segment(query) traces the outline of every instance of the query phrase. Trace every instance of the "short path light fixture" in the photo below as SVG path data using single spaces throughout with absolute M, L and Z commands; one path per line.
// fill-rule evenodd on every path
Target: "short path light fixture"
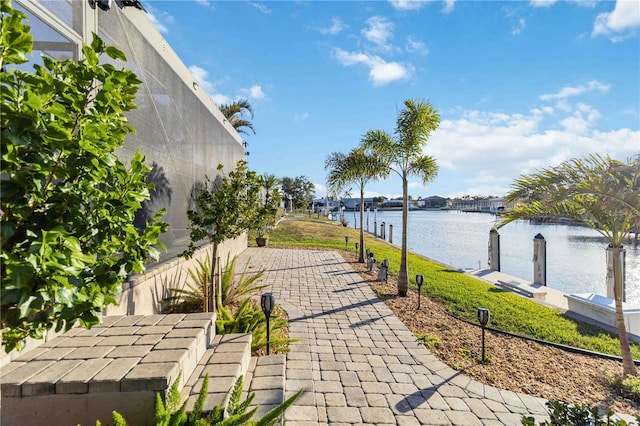
M 349 236 L 345 236 L 345 250 L 349 249 L 348 248 Z
M 270 353 L 270 326 L 269 322 L 271 314 L 275 306 L 275 300 L 272 293 L 264 293 L 261 297 L 261 307 L 266 319 L 266 335 L 267 351 L 267 355 L 271 354 Z
M 357 254 L 359 247 L 359 243 L 356 242 L 355 245 L 355 250 Z
M 368 258 L 367 263 L 367 272 L 372 273 L 373 271 L 373 266 L 376 262 L 375 258 L 374 257 L 374 253 L 367 249 L 367 254 Z
M 384 259 L 381 264 L 378 274 L 378 281 L 382 281 L 387 282 L 389 261 L 388 259 Z
M 422 274 L 417 274 L 415 280 L 416 278 L 416 283 L 418 287 L 418 301 L 417 308 L 419 311 L 420 307 L 421 291 L 421 287 L 424 281 L 424 278 Z
M 477 317 L 482 329 L 482 363 L 485 364 L 485 329 L 490 320 L 490 311 L 485 308 L 477 308 Z

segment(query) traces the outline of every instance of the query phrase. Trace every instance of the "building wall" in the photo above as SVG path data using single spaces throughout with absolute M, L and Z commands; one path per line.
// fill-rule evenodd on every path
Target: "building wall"
M 112 61 L 115 67 L 132 69 L 143 82 L 136 97 L 137 108 L 126 116 L 138 133 L 129 135 L 118 154 L 121 160 L 127 164 L 137 149 L 146 156 L 147 163 L 154 166 L 149 178 L 157 186 L 150 202 L 145 203 L 138 216 L 139 224 L 163 207 L 168 210 L 163 219 L 171 225 L 162 239 L 168 250 L 157 264 L 149 265 L 145 274 L 132 277 L 123 287 L 123 292 L 119 298 L 120 306 L 107 309 L 108 314 L 139 314 L 156 313 L 160 307 L 158 298 L 166 294 L 169 287 L 183 287 L 186 270 L 193 262 L 177 257 L 189 244 L 187 209 L 193 208 L 195 195 L 207 176 L 215 178 L 218 164 L 223 164 L 225 174 L 233 169 L 237 161 L 244 158 L 245 152 L 242 140 L 161 35 L 152 24 L 145 11 L 113 0 L 109 9 L 103 10 L 86 0 L 50 1 L 14 0 L 13 6 L 27 13 L 34 38 L 34 52 L 32 63 L 21 67 L 31 69 L 33 63 L 40 63 L 39 55 L 43 53 L 61 59 L 77 59 L 81 57 L 81 44 L 90 42 L 92 32 L 96 32 L 107 44 L 114 45 L 125 53 L 128 62 Z M 227 242 L 221 248 L 221 258 L 226 260 L 226 254 L 236 255 L 247 247 L 246 236 Z

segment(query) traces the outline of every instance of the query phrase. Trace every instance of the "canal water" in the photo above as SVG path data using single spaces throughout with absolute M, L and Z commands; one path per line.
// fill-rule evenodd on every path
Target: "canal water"
M 566 293 L 592 293 L 606 295 L 606 254 L 607 240 L 596 231 L 585 227 L 560 225 L 536 225 L 523 221 L 516 221 L 500 229 L 501 271 L 509 275 L 533 281 L 533 238 L 539 233 L 546 239 L 547 263 L 547 285 Z M 414 252 L 457 268 L 487 268 L 489 232 L 496 222 L 496 216 L 486 213 L 467 213 L 456 211 L 415 210 L 409 212 L 408 225 L 408 249 Z M 632 244 L 626 243 L 626 282 L 627 302 L 634 306 L 640 306 L 640 249 Z M 378 211 L 376 216 L 373 210 L 368 215 L 369 231 L 373 233 L 374 219 L 378 222 L 378 234 L 381 222 L 385 222 L 387 241 L 389 238 L 389 225 L 393 225 L 393 243 L 399 246 L 401 242 L 402 211 Z M 345 211 L 345 215 L 350 227 L 358 227 L 359 212 Z M 364 227 L 367 231 L 367 212 L 365 211 Z

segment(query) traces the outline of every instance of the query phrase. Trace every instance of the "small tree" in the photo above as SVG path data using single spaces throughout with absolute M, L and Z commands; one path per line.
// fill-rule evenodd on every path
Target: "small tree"
M 364 264 L 364 229 L 363 225 L 364 211 L 364 190 L 367 183 L 380 177 L 385 177 L 388 172 L 387 164 L 378 156 L 369 155 L 361 148 L 355 148 L 347 155 L 341 153 L 335 152 L 329 155 L 325 161 L 325 169 L 328 169 L 328 173 L 327 182 L 330 189 L 338 192 L 348 183 L 354 183 L 358 185 L 360 194 L 360 207 L 359 211 L 360 215 L 359 256 L 358 261 Z
M 405 108 L 398 113 L 396 128 L 394 137 L 384 131 L 378 130 L 368 130 L 361 142 L 362 147 L 385 161 L 389 170 L 395 172 L 402 179 L 403 198 L 401 259 L 398 277 L 398 295 L 402 297 L 406 296 L 408 288 L 407 241 L 408 197 L 408 179 L 410 175 L 418 175 L 424 184 L 433 180 L 437 174 L 438 168 L 434 158 L 423 153 L 430 134 L 437 129 L 440 121 L 438 112 L 430 103 L 419 100 L 408 99 L 404 101 Z
M 264 237 L 268 229 L 275 223 L 276 219 L 277 211 L 281 198 L 278 186 L 280 182 L 274 174 L 264 174 L 260 179 L 262 192 L 261 197 L 262 202 L 259 208 L 257 218 L 256 217 L 255 229 L 259 237 Z
M 21 23 L 27 16 L 11 8 L 8 0 L 1 0 L 2 21 L 0 32 L 0 65 L 8 71 L 0 72 L 1 95 L 0 118 L 2 136 L 1 161 L 2 186 L 0 232 L 2 251 L 0 307 L 3 343 L 7 352 L 22 345 L 26 337 L 41 338 L 44 332 L 55 326 L 56 331 L 69 329 L 77 322 L 88 327 L 100 323 L 104 306 L 115 303 L 114 295 L 120 292 L 122 282 L 129 274 L 142 272 L 146 261 L 158 258 L 158 238 L 168 225 L 159 221 L 161 210 L 140 230 L 134 226 L 135 214 L 154 186 L 145 182 L 150 169 L 139 152 L 134 155 L 128 168 L 119 160 L 115 152 L 134 129 L 128 125 L 124 113 L 135 108 L 134 100 L 140 81 L 130 70 L 118 70 L 112 65 L 99 65 L 99 57 L 104 54 L 113 59 L 125 60 L 124 54 L 115 48 L 106 46 L 94 33 L 92 44 L 83 48 L 84 59 L 76 63 L 43 57 L 43 66 L 35 65 L 33 73 L 12 68 L 7 65 L 24 63 L 33 43 L 27 27 Z
M 226 118 L 238 133 L 249 134 L 244 128 L 251 130 L 255 135 L 255 131 L 252 122 L 245 118 L 245 113 L 246 111 L 252 120 L 254 117 L 253 109 L 248 100 L 244 99 L 240 99 L 228 104 L 223 104 L 218 107 Z
M 595 155 L 585 158 L 566 161 L 558 166 L 542 170 L 528 176 L 523 176 L 514 182 L 512 191 L 507 194 L 507 199 L 511 202 L 521 201 L 513 210 L 504 214 L 500 227 L 518 219 L 527 219 L 538 216 L 551 216 L 557 218 L 567 218 L 583 224 L 596 230 L 608 240 L 613 251 L 614 292 L 615 300 L 616 320 L 622 355 L 624 374 L 636 375 L 636 368 L 632 358 L 623 315 L 623 270 L 620 256 L 624 239 L 640 213 L 640 155 L 627 163 Z
M 222 175 L 213 180 L 207 178 L 204 188 L 200 190 L 196 196 L 196 209 L 187 212 L 190 223 L 190 235 L 191 241 L 189 247 L 181 256 L 191 257 L 202 240 L 207 240 L 212 244 L 211 267 L 211 280 L 209 288 L 205 289 L 205 298 L 203 306 L 205 312 L 213 310 L 213 301 L 216 264 L 219 244 L 228 239 L 236 238 L 249 229 L 254 228 L 258 219 L 261 205 L 260 197 L 261 179 L 255 172 L 248 170 L 246 161 L 240 159 L 236 165 L 236 169 L 232 171 L 226 176 Z M 221 163 L 217 169 L 222 172 L 223 167 Z
M 304 208 L 313 201 L 315 188 L 313 183 L 309 181 L 306 176 L 299 176 L 295 178 L 285 177 L 281 178 L 282 188 L 282 192 L 285 197 L 291 201 L 291 209 Z

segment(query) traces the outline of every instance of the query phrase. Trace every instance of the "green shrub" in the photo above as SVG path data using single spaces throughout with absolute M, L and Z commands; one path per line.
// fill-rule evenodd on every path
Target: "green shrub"
M 199 312 L 204 310 L 204 289 L 211 280 L 211 260 L 208 252 L 204 260 L 197 260 L 197 265 L 187 271 L 190 281 L 185 288 L 169 288 L 170 296 L 163 300 L 170 304 L 164 308 L 165 312 Z M 258 284 L 257 282 L 264 274 L 264 270 L 248 275 L 248 264 L 237 279 L 235 271 L 237 256 L 230 260 L 228 256 L 226 265 L 221 277 L 221 292 L 216 302 L 226 306 L 237 303 L 244 297 L 268 286 L 267 284 Z
M 425 346 L 430 349 L 440 347 L 441 343 L 440 339 L 436 336 L 427 333 L 423 334 L 418 333 L 414 333 L 417 339 L 418 343 L 419 343 Z
M 234 313 L 230 308 L 223 306 L 218 306 L 218 313 L 216 321 L 217 334 L 246 333 L 252 333 L 252 351 L 256 351 L 267 346 L 266 319 L 260 307 L 249 298 L 242 301 Z M 294 342 L 296 339 L 276 337 L 281 333 L 277 333 L 287 325 L 288 321 L 276 313 L 271 314 L 269 323 L 270 331 L 270 347 L 276 352 L 286 352 L 288 343 Z
M 243 385 L 243 376 L 239 377 L 230 391 L 229 402 L 226 409 L 216 405 L 211 412 L 202 412 L 207 395 L 209 379 L 206 375 L 191 413 L 187 414 L 186 409 L 187 399 L 181 404 L 181 395 L 178 388 L 181 372 L 170 388 L 164 401 L 159 392 L 156 396 L 154 419 L 154 426 L 205 426 L 212 425 L 225 426 L 236 425 L 259 426 L 270 426 L 277 423 L 286 409 L 294 403 L 302 393 L 304 389 L 301 389 L 281 404 L 273 408 L 261 418 L 256 420 L 251 420 L 258 408 L 248 410 L 256 394 L 250 393 L 245 400 L 241 400 Z M 125 419 L 118 413 L 114 411 L 112 415 L 112 420 L 115 426 L 127 426 Z M 95 426 L 100 426 L 101 422 L 97 421 Z
M 122 283 L 130 274 L 143 272 L 145 263 L 159 258 L 160 236 L 169 226 L 160 220 L 165 211 L 156 212 L 146 224 L 136 227 L 135 216 L 154 188 L 146 179 L 151 169 L 140 152 L 134 153 L 128 166 L 116 155 L 127 136 L 136 131 L 127 123 L 126 112 L 136 108 L 134 101 L 141 81 L 132 71 L 115 67 L 127 60 L 123 53 L 94 34 L 91 44 L 82 46 L 83 59 L 60 61 L 47 56 L 29 72 L 13 66 L 27 62 L 26 54 L 32 51 L 30 28 L 22 23 L 27 17 L 24 13 L 14 10 L 8 0 L 0 0 L 0 51 L 0 105 L 2 195 L 0 199 L 1 282 L 0 307 L 2 342 L 7 352 L 22 346 L 27 337 L 39 339 L 49 329 L 68 330 L 77 323 L 89 327 L 100 323 L 105 306 L 116 303 L 114 296 L 120 293 Z M 110 63 L 101 64 L 103 57 Z
M 598 408 L 580 404 L 570 405 L 564 402 L 552 401 L 548 401 L 547 404 L 550 421 L 539 422 L 538 425 L 543 426 L 631 426 L 635 423 L 628 423 L 624 420 L 614 419 L 614 413 L 611 409 L 603 413 Z M 520 419 L 523 426 L 536 426 L 535 418 L 524 416 Z M 640 425 L 640 416 L 636 416 L 636 420 Z
M 640 402 L 640 376 L 628 375 L 624 376 L 613 374 L 610 378 L 611 384 L 624 396 L 636 401 Z

